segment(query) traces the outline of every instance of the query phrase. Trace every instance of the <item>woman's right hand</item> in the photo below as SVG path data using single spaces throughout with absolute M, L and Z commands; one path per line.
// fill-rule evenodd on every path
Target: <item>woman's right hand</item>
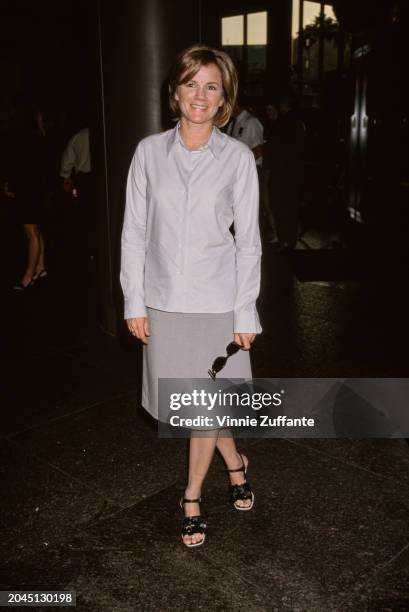
M 144 344 L 148 344 L 148 338 L 150 335 L 149 326 L 149 322 L 147 317 L 139 317 L 135 318 L 131 318 L 126 320 L 127 325 L 129 330 L 132 335 L 141 340 Z

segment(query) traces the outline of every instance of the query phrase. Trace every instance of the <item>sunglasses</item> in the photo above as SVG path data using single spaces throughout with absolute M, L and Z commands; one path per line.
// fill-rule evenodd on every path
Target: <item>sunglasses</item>
M 216 379 L 216 374 L 222 370 L 226 364 L 228 358 L 232 356 L 238 352 L 242 348 L 234 342 L 230 342 L 226 347 L 226 351 L 227 357 L 220 356 L 215 359 L 211 367 L 208 371 L 209 376 L 214 380 Z

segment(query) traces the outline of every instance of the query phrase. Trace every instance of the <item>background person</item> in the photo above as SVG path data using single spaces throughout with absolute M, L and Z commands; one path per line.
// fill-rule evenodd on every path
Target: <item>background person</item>
M 80 194 L 82 190 L 81 185 L 84 179 L 85 182 L 91 172 L 90 148 L 89 137 L 89 128 L 83 128 L 70 138 L 64 150 L 61 160 L 60 170 L 59 174 L 63 181 L 63 186 L 65 191 L 70 193 L 74 187 L 79 186 Z
M 76 250 L 79 254 L 82 265 L 87 260 L 88 265 L 93 258 L 95 251 L 95 199 L 93 192 L 90 149 L 89 128 L 84 127 L 73 135 L 66 144 L 61 160 L 59 174 L 63 181 L 62 185 L 65 192 L 74 196 L 70 201 L 70 210 L 68 226 L 71 226 L 70 239 L 74 233 L 79 240 L 76 244 Z
M 225 354 L 226 346 L 233 340 L 243 348 L 229 359 L 224 370 L 225 377 L 251 378 L 251 368 L 248 350 L 255 337 L 261 330 L 255 303 L 259 291 L 261 250 L 258 223 L 258 180 L 254 157 L 248 147 L 224 134 L 217 128 L 226 124 L 233 108 L 237 87 L 237 74 L 228 54 L 197 44 L 181 53 L 171 72 L 169 89 L 170 107 L 179 122 L 174 129 L 145 138 L 138 144 L 128 175 L 125 215 L 122 236 L 121 282 L 125 300 L 125 317 L 130 332 L 144 343 L 143 362 L 142 405 L 151 415 L 158 419 L 158 378 L 207 378 L 209 367 L 216 356 Z M 205 437 L 193 433 L 190 440 L 188 481 L 181 504 L 185 513 L 182 529 L 183 542 L 188 546 L 196 546 L 205 542 L 206 524 L 200 514 L 201 487 L 217 446 L 230 472 L 232 502 L 237 510 L 252 509 L 254 497 L 245 475 L 249 460 L 237 452 L 233 437 L 216 430 L 216 435 Z M 233 222 L 235 229 L 234 239 L 229 229 Z
M 259 178 L 260 202 L 260 227 L 263 234 L 268 234 L 269 225 L 265 202 L 263 195 L 263 146 L 264 142 L 263 125 L 256 116 L 249 112 L 246 108 L 247 103 L 246 98 L 243 93 L 239 92 L 232 114 L 232 119 L 227 128 L 227 134 L 245 144 L 252 150 L 256 163 Z
M 56 170 L 58 162 L 58 149 L 59 143 L 54 129 L 55 118 L 53 112 L 42 110 L 38 110 L 30 114 L 28 124 L 16 139 L 14 155 L 10 192 L 15 195 L 16 207 L 16 217 L 23 226 L 27 241 L 27 253 L 26 266 L 22 276 L 12 287 L 16 290 L 23 291 L 31 287 L 38 281 L 46 277 L 44 228 L 47 223 L 47 218 L 54 195 Z
M 245 144 L 251 149 L 254 155 L 258 169 L 262 167 L 263 159 L 263 145 L 264 141 L 263 134 L 263 126 L 256 116 L 246 110 L 246 100 L 243 94 L 239 92 L 232 114 L 233 119 L 229 124 L 227 130 L 227 134 Z

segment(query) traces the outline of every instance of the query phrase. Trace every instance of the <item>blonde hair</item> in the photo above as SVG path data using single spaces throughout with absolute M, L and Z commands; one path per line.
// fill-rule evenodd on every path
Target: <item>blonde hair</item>
M 202 66 L 214 64 L 218 67 L 221 73 L 224 98 L 223 104 L 219 109 L 213 121 L 216 126 L 221 127 L 227 124 L 229 120 L 234 107 L 237 94 L 238 84 L 238 79 L 236 69 L 231 59 L 227 54 L 223 52 L 205 45 L 196 44 L 182 51 L 176 60 L 170 72 L 169 85 L 169 105 L 175 120 L 179 119 L 181 115 L 179 105 L 175 98 L 175 94 L 178 86 L 186 83 L 194 77 Z

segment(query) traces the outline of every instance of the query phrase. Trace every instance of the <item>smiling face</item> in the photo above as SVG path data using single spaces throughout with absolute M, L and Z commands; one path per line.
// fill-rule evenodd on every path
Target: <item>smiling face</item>
M 175 93 L 175 98 L 179 105 L 182 121 L 199 125 L 213 125 L 213 120 L 224 101 L 222 77 L 221 72 L 217 65 L 214 64 L 202 65 L 196 74 L 187 82 L 178 86 Z

